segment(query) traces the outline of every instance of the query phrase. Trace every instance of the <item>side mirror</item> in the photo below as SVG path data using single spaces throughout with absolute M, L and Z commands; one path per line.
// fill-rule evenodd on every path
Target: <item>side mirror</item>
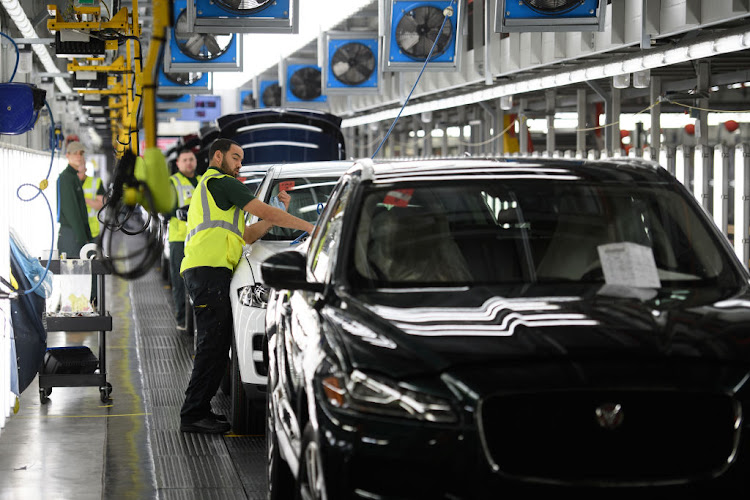
M 261 263 L 261 272 L 264 283 L 269 287 L 277 289 L 302 290 L 316 292 L 322 292 L 324 287 L 323 283 L 311 283 L 306 280 L 306 261 L 305 254 L 294 250 L 277 253 L 273 255 Z

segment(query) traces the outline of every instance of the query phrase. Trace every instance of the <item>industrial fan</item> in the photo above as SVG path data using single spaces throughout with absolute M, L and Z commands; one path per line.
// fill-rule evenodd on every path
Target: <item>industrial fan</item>
M 286 98 L 288 102 L 303 101 L 308 102 L 321 98 L 322 94 L 321 89 L 321 71 L 319 67 L 311 65 L 290 65 L 287 69 L 288 78 L 286 87 L 287 91 Z
M 195 6 L 188 5 L 188 19 L 196 32 L 205 33 L 298 33 L 298 0 L 196 0 Z
M 210 73 L 206 72 L 165 72 L 162 67 L 159 72 L 158 83 L 159 94 L 206 94 L 210 93 Z
M 337 94 L 356 94 L 377 92 L 379 88 L 380 77 L 378 65 L 378 38 L 377 33 L 369 33 L 331 32 L 326 34 L 327 58 L 327 65 L 326 70 L 323 74 L 323 88 L 328 95 Z
M 242 71 L 241 42 L 242 38 L 235 34 L 218 34 L 196 33 L 188 20 L 186 5 L 186 0 L 175 0 L 174 5 L 175 19 L 170 33 L 167 53 L 165 59 L 165 67 L 167 71 L 203 71 L 210 67 L 211 71 Z
M 256 106 L 256 102 L 254 96 L 253 90 L 240 90 L 239 96 L 240 106 L 242 110 L 254 109 Z
M 259 108 L 277 107 L 281 105 L 281 89 L 278 81 L 272 80 L 265 80 L 260 82 L 260 99 Z
M 413 71 L 422 68 L 433 46 L 432 54 L 425 70 L 436 70 L 457 69 L 461 37 L 457 36 L 461 31 L 461 2 L 422 0 L 391 0 L 390 21 L 390 34 L 386 37 L 387 49 L 387 64 L 389 69 Z M 444 25 L 445 13 L 451 13 Z
M 604 31 L 606 0 L 498 0 L 496 8 L 495 32 L 568 31 Z

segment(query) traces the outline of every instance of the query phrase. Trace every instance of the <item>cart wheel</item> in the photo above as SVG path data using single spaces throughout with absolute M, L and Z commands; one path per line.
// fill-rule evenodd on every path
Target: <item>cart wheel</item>
M 49 400 L 48 396 L 51 394 L 52 390 L 51 388 L 40 388 L 39 391 L 41 404 L 46 404 Z
M 111 383 L 107 382 L 105 387 L 100 387 L 100 392 L 101 400 L 104 404 L 105 403 L 109 402 L 110 398 L 110 395 L 112 391 L 112 387 Z

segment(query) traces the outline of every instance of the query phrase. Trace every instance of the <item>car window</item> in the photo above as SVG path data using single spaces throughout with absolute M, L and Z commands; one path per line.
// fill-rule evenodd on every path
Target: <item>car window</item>
M 339 177 L 307 177 L 276 179 L 267 199 L 262 201 L 270 203 L 273 198 L 278 195 L 280 191 L 285 191 L 290 195 L 291 199 L 288 212 L 293 215 L 315 224 L 319 216 L 326 204 Z M 302 231 L 275 226 L 262 238 L 266 240 L 293 240 L 301 235 Z
M 331 207 L 330 216 L 325 220 L 324 227 L 319 228 L 322 232 L 316 241 L 312 256 L 311 269 L 315 279 L 321 282 L 326 281 L 335 263 L 335 255 L 341 239 L 341 231 L 344 218 L 345 210 L 349 197 L 351 184 L 349 182 L 341 188 L 341 194 L 336 198 L 335 205 Z
M 578 283 L 604 283 L 604 276 L 598 253 L 601 246 L 613 243 L 629 242 L 645 247 L 652 252 L 662 286 L 721 284 L 736 284 L 739 277 L 726 250 L 709 230 L 705 219 L 681 191 L 668 184 L 590 184 L 582 181 L 566 182 L 496 180 L 492 181 L 438 184 L 375 189 L 365 196 L 356 236 L 352 282 L 360 286 L 411 286 L 417 283 L 468 284 L 569 282 Z

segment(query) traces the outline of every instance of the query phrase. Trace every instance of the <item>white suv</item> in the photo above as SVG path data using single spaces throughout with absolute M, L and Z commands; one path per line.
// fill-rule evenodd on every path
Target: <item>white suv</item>
M 231 421 L 234 432 L 239 433 L 261 431 L 264 424 L 266 377 L 266 366 L 264 361 L 265 339 L 265 317 L 268 291 L 262 282 L 259 264 L 274 253 L 295 248 L 304 235 L 301 231 L 277 227 L 273 227 L 262 239 L 244 247 L 242 256 L 231 281 L 230 294 L 233 317 L 234 337 L 230 370 Z M 328 161 L 278 165 L 270 166 L 256 193 L 257 198 L 269 204 L 280 191 L 286 191 L 291 197 L 289 212 L 294 215 L 310 222 L 315 223 L 338 179 L 355 162 L 351 161 Z M 252 217 L 248 223 L 257 222 L 257 217 Z

